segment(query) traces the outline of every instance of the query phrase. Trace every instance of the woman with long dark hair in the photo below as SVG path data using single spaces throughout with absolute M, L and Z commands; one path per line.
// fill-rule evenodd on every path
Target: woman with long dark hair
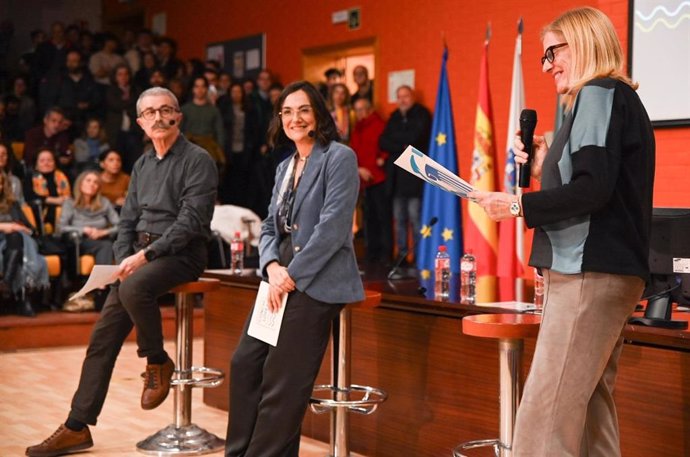
M 297 457 L 299 452 L 300 428 L 328 341 L 331 322 L 345 304 L 364 299 L 364 293 L 354 253 L 351 226 L 359 185 L 356 156 L 351 149 L 337 142 L 338 136 L 334 122 L 319 92 L 309 82 L 301 81 L 288 85 L 275 105 L 269 131 L 269 138 L 274 146 L 291 145 L 296 152 L 279 165 L 267 218 L 263 221 L 260 242 L 260 268 L 269 285 L 268 304 L 270 312 L 278 312 L 285 294 L 287 298 L 279 339 L 275 347 L 249 336 L 246 326 L 232 360 L 230 417 L 225 456 Z

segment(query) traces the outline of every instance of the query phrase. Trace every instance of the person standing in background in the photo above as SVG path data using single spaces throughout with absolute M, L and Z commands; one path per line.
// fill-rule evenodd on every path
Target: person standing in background
M 393 216 L 395 220 L 395 234 L 398 253 L 407 252 L 408 234 L 408 226 L 411 227 L 415 247 L 420 235 L 420 215 L 423 181 L 394 165 L 395 160 L 400 156 L 407 146 L 411 145 L 421 151 L 426 153 L 429 143 L 431 131 L 431 115 L 428 109 L 415 101 L 414 93 L 411 87 L 404 85 L 396 90 L 398 109 L 392 113 L 379 140 L 379 147 L 388 153 L 388 159 L 386 163 L 386 170 L 388 190 L 393 200 Z
M 354 104 L 354 111 L 357 121 L 352 132 L 350 145 L 357 155 L 360 180 L 360 192 L 364 194 L 363 204 L 365 237 L 366 243 L 366 260 L 372 264 L 377 263 L 386 264 L 390 262 L 392 253 L 392 233 L 390 203 L 385 186 L 386 175 L 385 170 L 386 154 L 379 148 L 379 139 L 385 127 L 385 122 L 373 108 L 369 99 L 364 97 L 358 99 Z
M 623 52 L 610 19 L 598 9 L 584 7 L 566 11 L 542 30 L 542 71 L 553 77 L 557 93 L 561 95 L 566 115 L 549 148 L 543 136 L 535 136 L 531 177 L 541 181 L 541 190 L 518 195 L 494 192 L 473 192 L 469 194 L 494 220 L 523 216 L 527 226 L 535 228 L 530 265 L 541 269 L 545 280 L 543 315 L 531 368 L 517 414 L 513 442 L 513 457 L 567 457 L 594 456 L 617 457 L 621 455 L 619 433 L 613 394 L 619 358 L 623 347 L 622 331 L 640 298 L 649 275 L 648 261 L 655 164 L 655 143 L 653 127 L 635 90 L 638 86 L 625 75 Z M 518 135 L 514 141 L 517 163 L 525 164 L 528 156 Z

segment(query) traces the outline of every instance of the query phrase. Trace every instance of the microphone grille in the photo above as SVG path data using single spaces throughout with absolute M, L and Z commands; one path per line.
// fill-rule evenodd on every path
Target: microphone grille
M 535 110 L 531 109 L 523 109 L 520 115 L 520 121 L 527 122 L 532 122 L 536 123 L 537 121 L 537 113 Z

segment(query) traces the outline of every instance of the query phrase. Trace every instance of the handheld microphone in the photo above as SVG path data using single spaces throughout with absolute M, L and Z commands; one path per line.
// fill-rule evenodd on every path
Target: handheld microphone
M 398 258 L 389 272 L 388 271 L 387 278 L 390 279 L 402 279 L 406 277 L 406 276 L 398 272 L 398 270 L 402 262 L 406 257 L 410 250 L 406 247 L 407 248 L 403 249 Z M 438 217 L 434 216 L 429 220 L 428 227 L 434 226 L 438 221 Z M 414 244 L 414 236 L 412 248 L 413 252 L 416 247 Z
M 315 138 L 316 134 L 314 130 L 311 130 L 308 132 L 308 136 L 311 138 Z
M 532 153 L 534 131 L 537 123 L 537 114 L 535 110 L 529 109 L 523 109 L 520 116 L 519 121 L 521 132 L 521 140 L 528 155 L 527 162 L 520 166 L 519 175 L 519 187 L 523 188 L 527 188 L 530 186 Z
M 169 126 L 174 126 L 176 123 L 177 122 L 173 119 L 172 119 L 168 121 Z

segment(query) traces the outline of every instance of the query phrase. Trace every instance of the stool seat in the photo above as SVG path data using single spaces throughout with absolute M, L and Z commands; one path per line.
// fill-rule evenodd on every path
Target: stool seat
M 210 292 L 216 290 L 220 287 L 220 280 L 216 279 L 208 278 L 201 278 L 198 280 L 185 283 L 179 285 L 171 289 L 171 292 L 177 294 L 182 294 L 203 293 Z
M 498 338 L 521 339 L 538 336 L 539 327 L 541 322 L 541 316 L 534 314 L 524 314 L 506 313 L 504 314 L 485 314 L 468 316 L 462 319 L 462 332 L 467 335 L 488 338 Z

